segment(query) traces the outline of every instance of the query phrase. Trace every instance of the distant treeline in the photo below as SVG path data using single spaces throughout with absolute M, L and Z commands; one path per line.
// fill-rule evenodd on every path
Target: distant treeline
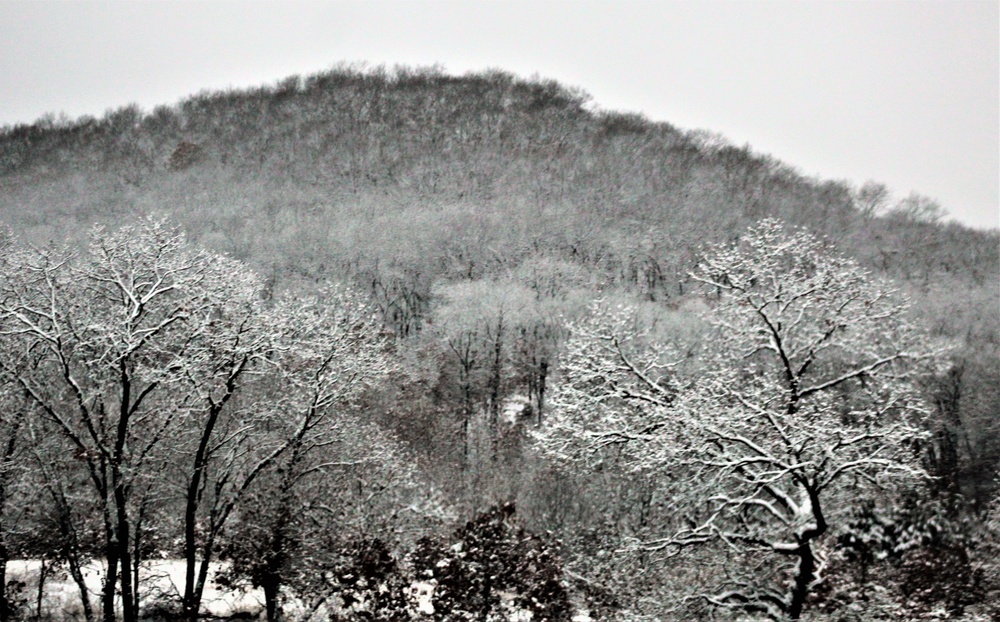
M 443 228 L 477 229 L 479 248 L 466 249 L 442 271 L 478 275 L 539 250 L 569 256 L 653 297 L 682 294 L 686 273 L 703 243 L 731 238 L 760 217 L 773 216 L 829 236 L 874 267 L 898 277 L 928 281 L 940 273 L 982 285 L 998 272 L 998 235 L 937 222 L 942 210 L 923 196 L 895 199 L 838 182 L 807 178 L 788 165 L 705 132 L 685 132 L 634 114 L 591 110 L 586 93 L 550 81 L 526 80 L 498 71 L 454 77 L 433 69 L 365 69 L 341 67 L 304 78 L 293 76 L 268 87 L 201 94 L 145 114 L 135 105 L 108 112 L 102 119 L 60 120 L 52 117 L 4 130 L 0 137 L 0 171 L 4 186 L 3 218 L 16 229 L 38 227 L 40 240 L 74 228 L 70 223 L 103 221 L 152 210 L 164 212 L 213 245 L 259 264 L 314 274 L 352 260 L 359 245 L 372 246 L 381 239 L 359 239 L 342 225 L 366 214 L 370 226 L 408 247 L 425 240 L 433 247 L 460 245 Z M 290 246 L 317 245 L 305 257 L 288 257 Z M 276 249 L 263 247 L 277 228 L 282 239 Z M 394 260 L 401 251 L 390 248 L 385 259 Z

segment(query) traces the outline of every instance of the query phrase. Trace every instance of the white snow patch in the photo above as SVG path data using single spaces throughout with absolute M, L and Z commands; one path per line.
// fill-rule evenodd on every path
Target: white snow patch
M 409 592 L 409 596 L 418 612 L 428 615 L 433 615 L 435 611 L 433 604 L 433 594 L 437 584 L 433 579 L 429 581 L 415 582 L 410 585 Z
M 511 424 L 516 423 L 519 419 L 523 417 L 526 411 L 531 408 L 531 401 L 526 395 L 512 395 L 505 400 L 503 404 L 503 409 L 502 416 L 504 421 Z

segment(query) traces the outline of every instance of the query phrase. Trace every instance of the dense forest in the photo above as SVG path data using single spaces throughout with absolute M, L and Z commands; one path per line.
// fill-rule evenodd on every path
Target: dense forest
M 633 114 L 598 110 L 580 89 L 494 71 L 457 77 L 429 69 L 342 67 L 253 89 L 203 93 L 147 113 L 132 105 L 95 118 L 45 118 L 0 131 L 0 492 L 0 619 L 194 619 L 211 615 L 204 602 L 208 590 L 256 590 L 261 619 L 376 620 L 996 619 L 1000 605 L 1000 234 L 946 222 L 944 207 L 919 194 L 897 196 L 876 180 L 860 185 L 803 176 L 794 167 L 708 132 L 683 130 Z M 154 562 L 182 559 L 183 578 L 173 591 L 153 586 Z M 52 587 L 61 578 L 76 594 L 56 604 Z M 86 585 L 92 560 L 99 560 L 100 590 Z M 20 560 L 40 560 L 31 574 L 12 571 Z

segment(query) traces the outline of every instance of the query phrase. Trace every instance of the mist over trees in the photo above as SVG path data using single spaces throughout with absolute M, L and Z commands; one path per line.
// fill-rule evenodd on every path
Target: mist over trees
M 45 583 L 36 576 L 37 603 L 6 570 L 15 559 L 39 559 L 76 586 L 79 619 L 198 618 L 211 585 L 260 590 L 262 618 L 279 619 L 534 619 L 683 619 L 755 615 L 778 619 L 887 619 L 995 615 L 998 598 L 996 481 L 1000 456 L 1000 234 L 947 223 L 943 206 L 922 195 L 896 196 L 878 181 L 850 184 L 804 177 L 789 165 L 705 131 L 685 131 L 632 114 L 596 110 L 582 90 L 496 71 L 457 77 L 428 69 L 343 67 L 244 91 L 206 92 L 147 113 L 129 105 L 97 119 L 44 118 L 0 133 L 0 321 L 0 621 L 39 614 Z M 183 579 L 168 596 L 150 589 L 150 563 L 165 557 L 183 561 Z M 90 559 L 102 560 L 102 591 L 91 594 L 83 574 Z

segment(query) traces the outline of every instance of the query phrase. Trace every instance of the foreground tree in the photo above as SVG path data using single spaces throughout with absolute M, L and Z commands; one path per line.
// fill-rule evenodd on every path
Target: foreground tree
M 27 473 L 30 468 L 24 447 L 23 430 L 31 406 L 13 386 L 0 381 L 0 621 L 5 622 L 13 618 L 16 612 L 8 596 L 7 579 L 7 564 L 11 557 L 11 539 L 23 528 L 20 524 L 26 507 L 35 501 L 27 491 L 29 487 Z
M 309 550 L 308 525 L 320 513 L 324 521 L 339 521 L 341 527 L 347 526 L 346 507 L 334 507 L 337 492 L 356 485 L 360 494 L 371 499 L 391 488 L 408 486 L 410 470 L 394 440 L 356 414 L 362 400 L 392 368 L 390 344 L 380 322 L 369 306 L 352 293 L 331 288 L 308 300 L 284 299 L 269 313 L 272 337 L 268 362 L 273 375 L 259 388 L 267 397 L 257 402 L 267 424 L 267 434 L 259 435 L 250 473 L 244 476 L 237 494 L 250 494 L 253 500 L 236 529 L 243 537 L 233 541 L 230 551 L 234 572 L 264 591 L 266 618 L 269 622 L 282 618 L 281 590 L 287 586 L 294 571 L 306 566 L 317 552 Z M 374 471 L 385 473 L 368 488 L 365 474 Z
M 0 283 L 0 335 L 7 355 L 0 358 L 0 368 L 7 379 L 57 431 L 82 466 L 102 516 L 106 567 L 102 599 L 104 620 L 115 620 L 116 587 L 120 588 L 121 605 L 125 621 L 138 619 L 139 601 L 137 592 L 142 512 L 135 505 L 146 506 L 158 493 L 152 489 L 162 485 L 163 441 L 175 433 L 185 413 L 177 407 L 172 389 L 178 387 L 189 371 L 213 357 L 212 349 L 205 346 L 206 336 L 214 332 L 222 310 L 228 301 L 243 300 L 253 288 L 244 269 L 232 260 L 188 247 L 183 235 L 159 222 L 148 220 L 112 233 L 96 228 L 89 251 L 79 256 L 66 252 L 22 250 L 4 255 Z
M 184 426 L 175 442 L 187 450 L 181 465 L 184 495 L 184 544 L 185 576 L 182 609 L 185 618 L 193 620 L 199 615 L 210 563 L 214 560 L 218 540 L 231 514 L 254 479 L 267 469 L 282 450 L 280 446 L 261 453 L 248 449 L 263 439 L 268 417 L 260 417 L 259 393 L 246 398 L 246 386 L 262 377 L 267 367 L 266 355 L 273 345 L 268 314 L 261 300 L 260 281 L 247 271 L 243 276 L 244 287 L 214 310 L 214 320 L 209 328 L 191 339 L 202 356 L 187 357 L 175 388 L 178 406 L 185 414 Z
M 517 520 L 514 503 L 507 503 L 484 512 L 455 532 L 450 540 L 442 541 L 427 537 L 421 539 L 410 557 L 414 576 L 425 585 L 433 585 L 431 605 L 435 619 L 449 621 L 510 619 L 515 620 L 534 619 L 558 622 L 570 619 L 571 607 L 563 579 L 561 563 L 551 542 L 524 529 Z
M 592 321 L 575 327 L 565 361 L 565 380 L 554 398 L 555 414 L 540 436 L 542 447 L 563 459 L 599 458 L 613 450 L 633 469 L 658 473 L 682 519 L 675 532 L 657 540 L 636 543 L 638 548 L 680 554 L 693 549 L 714 551 L 724 564 L 714 590 L 699 591 L 695 599 L 714 606 L 761 613 L 776 619 L 800 617 L 811 590 L 822 580 L 821 537 L 845 518 L 852 496 L 868 488 L 888 492 L 902 480 L 924 476 L 919 464 L 919 442 L 925 435 L 919 424 L 927 409 L 918 392 L 917 377 L 939 358 L 905 319 L 906 307 L 887 286 L 874 280 L 851 260 L 832 252 L 806 232 L 788 232 L 777 221 L 763 221 L 732 247 L 721 250 L 702 263 L 693 277 L 711 287 L 714 306 L 708 317 L 712 330 L 696 366 L 665 345 L 639 349 L 627 331 L 629 310 L 605 312 Z

